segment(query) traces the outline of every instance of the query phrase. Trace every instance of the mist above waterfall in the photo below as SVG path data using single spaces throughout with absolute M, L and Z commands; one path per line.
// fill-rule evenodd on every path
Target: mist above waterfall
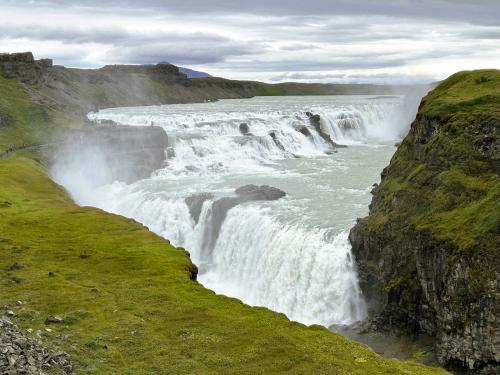
M 108 109 L 89 115 L 94 120 L 110 119 L 118 123 L 141 127 L 162 127 L 169 136 L 163 151 L 166 160 L 162 167 L 134 182 L 125 180 L 113 181 L 108 166 L 120 157 L 102 156 L 102 151 L 89 148 L 75 149 L 71 158 L 57 160 L 52 169 L 54 178 L 69 190 L 78 203 L 93 206 L 136 219 L 176 245 L 186 247 L 199 268 L 199 281 L 217 292 L 236 297 L 249 304 L 263 306 L 282 312 L 292 319 L 308 324 L 349 324 L 364 318 L 366 314 L 346 233 L 356 218 L 366 214 L 371 187 L 395 150 L 394 142 L 407 132 L 409 122 L 402 113 L 417 106 L 401 96 L 327 96 L 323 97 L 284 97 L 225 100 L 213 103 Z M 241 196 L 242 186 L 262 186 L 284 192 L 274 199 L 246 199 Z M 310 114 L 319 115 L 319 123 L 314 122 Z

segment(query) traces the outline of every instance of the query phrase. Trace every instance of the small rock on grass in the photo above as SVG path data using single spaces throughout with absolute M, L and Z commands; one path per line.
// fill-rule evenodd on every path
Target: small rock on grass
M 61 317 L 57 316 L 50 316 L 45 320 L 45 324 L 58 324 L 63 322 L 63 319 Z

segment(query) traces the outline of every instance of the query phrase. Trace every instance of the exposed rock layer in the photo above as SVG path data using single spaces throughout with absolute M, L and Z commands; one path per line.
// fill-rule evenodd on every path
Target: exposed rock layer
M 22 82 L 30 84 L 35 84 L 40 81 L 42 76 L 52 67 L 52 59 L 47 59 L 35 60 L 31 52 L 26 52 L 22 53 L 15 53 L 11 54 L 5 53 L 0 53 L 0 75 L 10 79 L 16 79 Z

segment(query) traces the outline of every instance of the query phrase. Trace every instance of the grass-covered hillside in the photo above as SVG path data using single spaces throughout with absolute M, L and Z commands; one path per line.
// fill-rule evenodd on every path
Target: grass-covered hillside
M 499 303 L 500 235 L 500 70 L 477 70 L 457 73 L 447 79 L 425 97 L 409 133 L 382 174 L 381 184 L 376 190 L 370 209 L 370 215 L 359 223 L 350 234 L 360 266 L 365 293 L 370 297 L 374 315 L 379 315 L 386 325 L 398 325 L 435 336 L 440 362 L 476 369 L 491 364 L 498 367 L 500 325 L 495 310 Z
M 174 247 L 136 222 L 92 208 L 79 207 L 72 202 L 63 189 L 50 180 L 37 151 L 29 150 L 12 153 L 0 160 L 0 306 L 13 310 L 16 315 L 12 320 L 22 328 L 40 330 L 44 345 L 60 348 L 70 353 L 79 373 L 112 374 L 402 374 L 440 374 L 445 372 L 416 364 L 381 358 L 365 346 L 350 341 L 321 327 L 307 327 L 289 321 L 286 317 L 263 308 L 248 307 L 237 300 L 216 295 L 193 280 L 194 267 L 185 251 Z M 3 148 L 44 140 L 46 132 L 51 130 L 55 113 L 32 102 L 19 84 L 0 78 L 0 137 Z M 56 315 L 63 319 L 62 323 L 45 325 L 46 317 Z

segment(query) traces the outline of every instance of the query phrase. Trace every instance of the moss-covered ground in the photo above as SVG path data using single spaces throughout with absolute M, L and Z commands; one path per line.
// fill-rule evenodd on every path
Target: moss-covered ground
M 365 346 L 350 341 L 321 327 L 309 327 L 289 321 L 286 317 L 263 308 L 248 307 L 237 300 L 216 295 L 191 279 L 192 265 L 186 252 L 171 245 L 136 222 L 92 208 L 76 206 L 62 188 L 51 181 L 44 166 L 38 161 L 39 155 L 33 151 L 20 151 L 0 160 L 0 306 L 14 310 L 16 323 L 26 329 L 40 330 L 43 340 L 47 345 L 61 348 L 71 354 L 79 373 L 114 374 L 442 374 L 442 370 L 381 358 Z M 40 106 L 32 102 L 18 83 L 0 79 L 0 110 L 8 120 L 2 123 L 0 138 L 6 146 L 41 141 L 51 126 L 50 115 Z M 44 322 L 50 314 L 63 317 L 63 323 L 46 326 Z M 10 269 L 15 262 L 21 265 L 20 269 Z

